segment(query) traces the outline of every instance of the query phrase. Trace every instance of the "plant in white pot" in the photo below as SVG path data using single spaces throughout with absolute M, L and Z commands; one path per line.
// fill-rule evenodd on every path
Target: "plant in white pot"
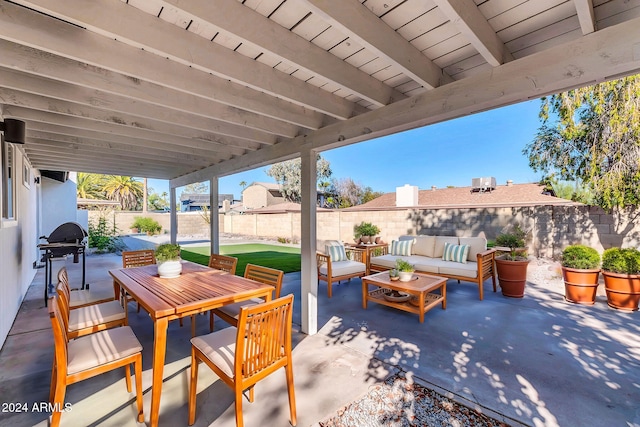
M 180 253 L 181 247 L 176 244 L 163 244 L 158 246 L 155 252 L 156 260 L 158 264 L 158 273 L 161 278 L 172 278 L 177 277 L 181 274 L 182 268 Z
M 406 261 L 402 259 L 396 259 L 396 265 L 395 270 L 398 272 L 399 280 L 403 282 L 407 282 L 411 280 L 413 276 L 415 269 L 413 265 Z

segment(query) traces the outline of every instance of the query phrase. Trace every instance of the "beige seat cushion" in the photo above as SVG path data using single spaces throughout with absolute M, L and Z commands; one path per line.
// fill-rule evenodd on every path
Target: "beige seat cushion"
M 225 305 L 217 309 L 217 310 L 222 312 L 226 314 L 231 317 L 238 318 L 240 311 L 241 307 L 247 307 L 262 303 L 265 301 L 259 298 L 253 298 L 248 300 Z
M 442 258 L 444 251 L 444 243 L 450 243 L 455 245 L 459 245 L 459 239 L 455 236 L 436 236 L 434 254 L 434 258 Z
M 483 237 L 459 237 L 460 245 L 469 245 L 470 247 L 468 255 L 467 260 L 475 262 L 477 259 L 477 254 L 478 254 L 487 250 L 487 240 Z
M 118 360 L 142 351 L 142 346 L 129 326 L 124 326 L 116 328 L 110 329 L 72 340 L 68 344 L 68 374 L 72 374 L 98 366 L 108 362 Z
M 366 265 L 360 262 L 349 260 L 345 261 L 339 261 L 331 263 L 332 271 L 332 276 L 335 277 L 347 275 L 352 275 L 366 272 Z M 324 275 L 328 275 L 328 269 L 326 263 L 320 266 L 320 273 Z
M 229 327 L 213 333 L 206 335 L 195 337 L 191 339 L 191 344 L 198 349 L 211 361 L 217 366 L 227 375 L 232 378 L 235 376 L 233 371 L 236 343 L 237 328 L 233 327 Z
M 446 263 L 446 265 L 442 265 L 438 267 L 438 273 L 447 276 L 452 275 L 456 275 L 464 277 L 473 278 L 477 278 L 477 263 L 465 263 L 467 264 L 439 260 L 443 263 Z
M 415 237 L 415 242 L 412 249 L 412 254 L 425 256 L 434 258 L 435 244 L 436 236 L 422 236 L 420 235 Z
M 73 331 L 94 326 L 100 324 L 120 320 L 125 318 L 126 314 L 119 301 L 114 301 L 116 300 L 70 310 L 69 323 L 69 331 Z
M 74 290 L 70 292 L 70 299 L 69 304 L 71 308 L 99 302 L 107 302 L 114 299 L 114 292 L 112 288 L 102 286 L 94 289 L 86 290 Z

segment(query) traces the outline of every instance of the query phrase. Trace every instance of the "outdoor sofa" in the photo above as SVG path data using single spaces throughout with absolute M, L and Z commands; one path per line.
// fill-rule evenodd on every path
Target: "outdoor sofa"
M 395 267 L 396 260 L 400 258 L 412 264 L 417 272 L 464 281 L 477 283 L 479 290 L 479 300 L 483 299 L 483 282 L 492 277 L 493 291 L 496 292 L 496 284 L 494 266 L 495 249 L 487 249 L 487 240 L 482 237 L 472 237 L 409 235 L 404 235 L 386 247 L 371 249 L 367 258 L 367 274 L 389 270 Z

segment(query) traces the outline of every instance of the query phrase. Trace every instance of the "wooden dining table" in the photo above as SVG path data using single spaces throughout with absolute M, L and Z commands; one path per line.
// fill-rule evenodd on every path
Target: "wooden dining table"
M 119 288 L 125 289 L 150 315 L 154 323 L 154 337 L 152 371 L 152 391 L 150 417 L 150 426 L 158 426 L 161 391 L 163 383 L 163 373 L 166 351 L 168 322 L 236 302 L 258 297 L 270 301 L 274 287 L 265 284 L 190 262 L 183 261 L 183 270 L 181 276 L 174 278 L 159 278 L 157 271 L 157 265 L 129 268 L 114 269 L 109 271 L 114 281 L 114 286 L 119 293 Z

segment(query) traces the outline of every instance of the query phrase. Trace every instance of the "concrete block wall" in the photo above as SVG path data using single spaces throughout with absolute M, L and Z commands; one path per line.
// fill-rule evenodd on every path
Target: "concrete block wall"
M 527 244 L 530 254 L 539 257 L 558 258 L 566 245 L 581 243 L 594 247 L 601 252 L 610 247 L 640 247 L 640 209 L 627 209 L 609 213 L 597 207 L 579 206 L 533 206 L 529 207 L 499 207 L 456 209 L 396 209 L 373 211 L 318 211 L 317 216 L 317 237 L 319 241 L 338 239 L 348 243 L 354 240 L 353 226 L 362 222 L 371 222 L 381 229 L 380 237 L 387 243 L 404 234 L 418 234 L 464 236 L 482 236 L 490 240 L 517 224 L 529 233 Z M 284 238 L 300 242 L 300 213 L 283 213 L 279 214 L 239 215 L 220 215 L 220 232 L 264 237 Z M 198 212 L 178 213 L 178 234 L 209 236 L 209 226 Z M 140 212 L 112 212 L 107 215 L 115 216 L 116 224 L 123 234 L 128 233 L 135 216 L 141 216 Z M 158 221 L 168 233 L 170 223 L 169 213 L 153 213 L 148 215 Z M 89 217 L 90 221 L 101 213 L 91 210 Z

